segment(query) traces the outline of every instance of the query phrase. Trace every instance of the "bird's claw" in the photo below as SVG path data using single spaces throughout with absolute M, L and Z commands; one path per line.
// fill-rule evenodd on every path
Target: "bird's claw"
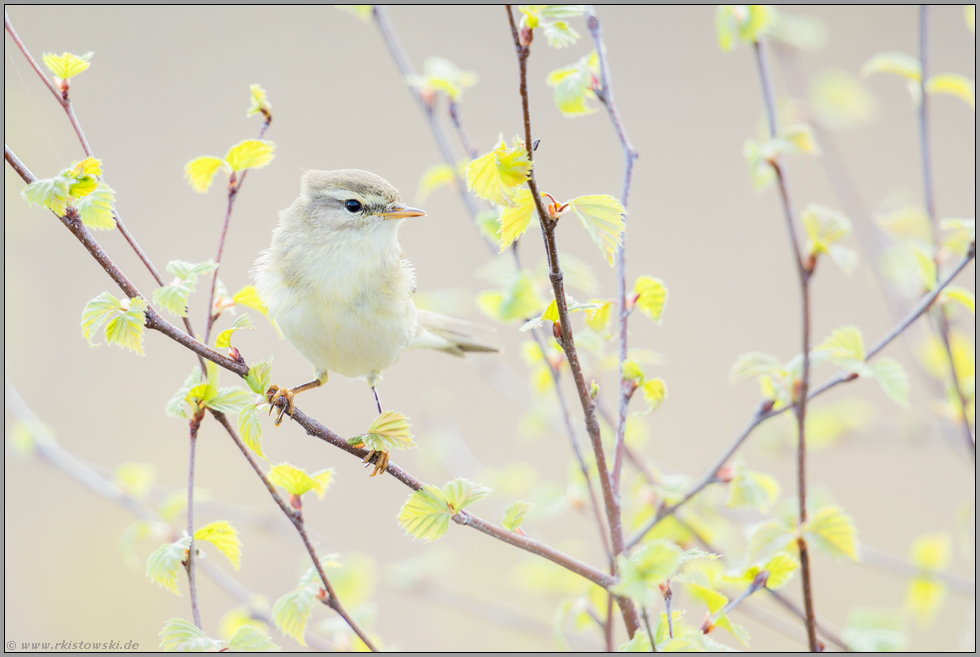
M 370 450 L 363 460 L 365 468 L 371 465 L 374 465 L 374 469 L 370 476 L 374 477 L 379 474 L 384 474 L 388 468 L 389 462 L 389 452 L 380 450 Z
M 275 426 L 280 426 L 284 416 L 288 412 L 291 418 L 294 410 L 294 398 L 295 394 L 290 389 L 273 384 L 268 390 L 266 394 L 270 404 L 270 417 L 276 406 L 281 409 L 275 422 Z

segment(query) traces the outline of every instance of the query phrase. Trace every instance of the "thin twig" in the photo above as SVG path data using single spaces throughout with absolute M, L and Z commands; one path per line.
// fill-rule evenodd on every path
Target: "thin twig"
M 620 379 L 619 406 L 619 415 L 617 424 L 612 473 L 612 484 L 618 496 L 619 493 L 625 446 L 625 436 L 628 407 L 635 388 L 625 377 L 624 364 L 628 357 L 628 321 L 630 314 L 627 297 L 626 244 L 626 234 L 624 230 L 617 252 L 617 274 L 619 305 L 619 375 Z M 623 185 L 620 201 L 625 209 L 628 205 L 634 163 L 638 155 L 629 139 L 615 102 L 606 48 L 601 25 L 592 6 L 588 6 L 586 12 L 588 16 L 588 24 L 598 57 L 600 73 L 600 88 L 592 90 L 606 109 L 622 148 L 624 160 Z
M 200 629 L 202 628 L 196 585 L 195 563 L 196 561 L 194 527 L 194 486 L 196 446 L 198 433 L 203 415 L 198 413 L 190 421 L 190 436 L 187 499 L 187 532 L 189 536 L 190 542 L 187 554 L 186 568 L 188 576 L 192 612 L 195 625 Z
M 655 636 L 652 630 L 648 611 L 646 607 L 641 607 L 641 615 L 651 646 L 651 652 L 658 652 L 655 643 Z
M 920 66 L 918 119 L 925 204 L 936 250 L 934 257 L 937 271 L 940 265 L 938 258 L 940 239 L 932 168 L 929 126 L 929 95 L 926 89 L 929 67 L 929 5 L 921 5 L 919 13 L 919 54 Z M 975 465 L 976 455 L 976 446 L 974 433 L 967 416 L 967 398 L 961 387 L 956 369 L 949 337 L 949 324 L 946 316 L 941 309 L 937 313 L 936 323 L 938 332 L 949 362 L 951 385 L 960 403 L 960 413 L 965 442 Z
M 563 286 L 563 275 L 560 265 L 555 234 L 555 225 L 543 205 L 536 181 L 535 171 L 532 166 L 527 183 L 536 207 L 548 256 L 549 275 L 556 301 L 562 337 L 561 344 L 569 364 L 585 416 L 587 430 L 592 443 L 604 498 L 614 554 L 620 555 L 624 550 L 620 503 L 612 482 L 607 465 L 594 404 L 577 354 Z M 529 47 L 523 44 L 514 18 L 511 6 L 507 5 L 506 9 L 519 66 L 520 92 L 523 114 L 525 142 L 529 158 L 533 161 L 533 138 L 531 124 L 527 78 L 527 60 L 530 53 Z M 617 598 L 631 639 L 639 627 L 639 618 L 632 601 L 625 598 Z
M 797 459 L 798 525 L 802 527 L 807 522 L 806 437 L 806 421 L 810 368 L 811 314 L 810 301 L 810 280 L 812 273 L 812 263 L 804 261 L 796 228 L 796 223 L 789 194 L 783 163 L 777 160 L 772 162 L 780 193 L 786 223 L 793 249 L 800 287 L 802 314 L 802 374 L 799 381 L 798 390 L 794 390 L 798 432 Z M 819 650 L 813 601 L 810 561 L 807 543 L 801 535 L 797 540 L 799 550 L 804 603 L 809 646 L 811 653 Z M 754 45 L 771 139 L 776 140 L 779 134 L 777 110 L 775 95 L 764 42 L 757 40 Z
M 224 428 L 253 468 L 276 503 L 296 529 L 324 585 L 325 597 L 321 598 L 322 602 L 338 613 L 359 638 L 368 646 L 373 653 L 378 651 L 368 635 L 350 615 L 343 606 L 330 580 L 326 575 L 319 557 L 307 533 L 304 518 L 300 509 L 295 510 L 289 506 L 275 488 L 249 449 L 239 436 L 224 413 L 212 411 L 212 415 Z
M 671 506 L 659 509 L 656 515 L 627 544 L 627 548 L 632 548 L 641 541 L 644 535 L 665 518 L 673 514 L 710 484 L 717 481 L 717 472 L 742 445 L 757 426 L 793 408 L 793 406 L 785 406 L 777 410 L 767 410 L 772 404 L 771 400 L 760 403 L 748 424 L 706 474 L 691 489 L 682 500 Z M 865 363 L 869 362 L 905 331 L 930 308 L 940 294 L 975 258 L 975 245 L 971 245 L 969 251 L 953 270 L 948 273 L 944 278 L 911 309 L 909 313 L 870 348 L 865 357 Z M 808 401 L 843 383 L 853 381 L 859 378 L 852 371 L 842 371 L 810 390 Z

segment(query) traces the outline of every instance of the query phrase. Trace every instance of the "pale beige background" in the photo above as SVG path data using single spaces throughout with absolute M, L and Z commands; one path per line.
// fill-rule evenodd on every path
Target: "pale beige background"
M 73 83 L 72 98 L 129 226 L 160 267 L 172 258 L 201 261 L 214 255 L 225 199 L 220 187 L 199 196 L 181 179 L 184 162 L 256 135 L 259 120 L 245 118 L 248 83 L 262 82 L 275 108 L 276 160 L 250 175 L 236 207 L 222 272 L 231 288 L 242 286 L 280 211 L 296 197 L 299 169 L 357 167 L 380 173 L 412 200 L 421 172 L 440 158 L 421 112 L 402 83 L 376 28 L 332 8 L 9 8 L 11 19 L 37 58 L 45 51 L 95 51 L 92 68 Z M 640 153 L 630 208 L 629 274 L 649 273 L 667 281 L 671 299 L 661 328 L 638 316 L 632 324 L 632 342 L 667 355 L 657 373 L 670 383 L 670 400 L 651 420 L 646 454 L 666 467 L 698 475 L 742 427 L 758 397 L 754 384 L 728 385 L 728 370 L 739 353 L 762 349 L 788 359 L 798 351 L 797 288 L 776 193 L 753 193 L 741 151 L 763 116 L 751 51 L 722 55 L 714 39 L 712 8 L 601 8 L 621 114 Z M 156 463 L 161 493 L 186 482 L 186 423 L 163 417 L 163 405 L 193 365 L 191 356 L 157 334 L 148 335 L 145 359 L 109 346 L 90 351 L 78 331 L 83 303 L 113 285 L 55 218 L 20 201 L 21 181 L 5 166 L 4 369 L 69 450 L 108 469 L 130 460 Z M 5 460 L 5 641 L 134 639 L 149 649 L 166 618 L 190 615 L 188 600 L 171 595 L 122 563 L 117 544 L 130 516 L 43 465 L 8 451 Z M 555 597 L 522 589 L 512 570 L 529 556 L 458 526 L 431 547 L 407 539 L 393 520 L 408 490 L 389 479 L 369 479 L 356 462 L 287 424 L 266 431 L 267 450 L 278 460 L 337 469 L 337 482 L 326 499 L 306 511 L 324 552 L 367 553 L 383 564 L 438 551 L 450 555 L 438 584 L 478 600 L 496 600 L 540 623 L 532 635 L 499 625 L 466 609 L 397 590 L 379 574 L 376 629 L 388 645 L 409 649 L 548 649 Z M 913 372 L 913 411 L 900 411 L 871 383 L 857 382 L 827 398 L 866 397 L 878 410 L 868 431 L 811 458 L 811 482 L 828 490 L 855 518 L 863 541 L 901 555 L 921 532 L 953 530 L 956 508 L 974 489 L 974 469 L 956 447 L 956 430 L 928 418 L 928 389 Z M 560 430 L 531 443 L 515 436 L 522 408 L 486 379 L 496 361 L 460 361 L 433 353 L 410 353 L 385 375 L 384 401 L 411 416 L 422 449 L 396 458 L 420 477 L 441 484 L 459 474 L 479 478 L 483 469 L 533 462 L 541 479 L 565 482 L 568 446 Z M 520 131 L 516 61 L 502 8 L 393 8 L 393 19 L 417 67 L 427 55 L 441 55 L 481 75 L 462 105 L 470 133 L 483 149 Z M 219 502 L 200 506 L 199 523 L 228 516 L 243 526 L 245 545 L 240 580 L 273 600 L 293 586 L 304 561 L 297 541 L 224 433 L 208 422 L 199 449 L 198 482 Z M 604 113 L 573 120 L 561 118 L 544 83 L 546 72 L 577 59 L 591 47 L 587 39 L 562 52 L 534 44 L 530 72 L 539 182 L 558 197 L 620 191 L 620 147 Z M 840 144 L 869 207 L 896 189 L 921 194 L 917 135 L 909 95 L 898 79 L 879 75 L 867 83 L 878 103 L 874 123 L 846 134 Z M 470 297 L 488 286 L 473 272 L 490 260 L 456 195 L 446 189 L 423 203 L 430 216 L 404 224 L 400 242 L 417 267 L 420 290 L 461 289 Z M 5 41 L 5 139 L 39 177 L 50 176 L 83 154 L 63 114 L 7 37 Z M 875 52 L 918 48 L 914 8 L 813 8 L 830 28 L 828 47 L 803 59 L 809 73 L 833 66 L 853 73 Z M 975 115 L 961 102 L 945 96 L 933 102 L 936 188 L 940 216 L 975 216 Z M 892 324 L 865 258 L 849 280 L 832 267 L 822 268 L 813 288 L 815 336 L 846 323 L 858 324 L 871 342 Z M 859 566 L 816 557 L 816 608 L 839 627 L 853 605 L 897 606 L 906 581 Z M 336 377 L 327 388 L 302 397 L 303 408 L 343 435 L 359 434 L 374 415 L 365 384 Z M 933 70 L 975 75 L 975 43 L 957 6 L 933 10 Z M 308 378 L 309 365 L 260 321 L 259 330 L 236 339 L 249 361 L 275 354 L 275 380 L 289 384 Z M 593 527 L 578 516 L 529 522 L 534 535 L 601 564 Z M 954 648 L 973 604 L 951 595 L 932 630 L 912 631 L 914 649 Z M 789 167 L 796 202 L 839 205 L 815 160 L 796 158 Z M 583 230 L 572 223 L 560 231 L 562 248 L 591 262 L 611 297 L 614 278 Z M 153 283 L 116 231 L 98 238 L 147 295 Z M 200 587 L 204 624 L 211 635 L 234 601 L 203 577 Z M 752 467 L 777 473 L 787 495 L 794 490 L 790 456 L 748 447 Z M 499 362 L 524 377 L 517 330 L 503 326 L 492 336 L 506 349 Z M 756 649 L 799 649 L 801 645 L 744 618 Z M 494 520 L 513 496 L 500 492 L 475 509 Z M 522 249 L 527 262 L 544 257 L 533 234 Z M 909 351 L 898 342 L 888 352 L 910 366 Z M 969 577 L 973 569 L 957 556 L 952 569 Z M 200 293 L 192 307 L 199 327 L 203 301 Z M 529 395 L 516 377 L 511 395 Z M 469 302 L 459 312 L 480 319 Z M 448 468 L 432 454 L 446 449 Z

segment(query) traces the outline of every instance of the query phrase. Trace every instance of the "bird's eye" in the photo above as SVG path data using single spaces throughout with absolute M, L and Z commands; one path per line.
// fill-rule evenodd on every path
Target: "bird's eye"
M 356 200 L 352 199 L 345 202 L 345 207 L 349 212 L 354 213 L 358 212 L 362 209 L 362 204 Z

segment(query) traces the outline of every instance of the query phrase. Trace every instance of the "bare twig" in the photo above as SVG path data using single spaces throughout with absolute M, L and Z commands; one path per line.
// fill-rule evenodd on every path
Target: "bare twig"
M 559 261 L 555 230 L 556 226 L 545 209 L 538 188 L 533 167 L 527 181 L 539 218 L 548 257 L 549 275 L 556 301 L 559 316 L 562 340 L 561 345 L 567 357 L 585 416 L 587 430 L 592 443 L 604 498 L 614 554 L 620 555 L 624 550 L 620 503 L 612 483 L 602 444 L 595 406 L 585 379 L 576 349 L 564 291 L 563 276 Z M 522 103 L 525 142 L 529 158 L 533 160 L 533 143 L 527 82 L 527 59 L 530 53 L 529 47 L 523 44 L 509 4 L 506 9 L 519 66 L 520 92 Z M 625 598 L 618 599 L 630 638 L 639 628 L 639 618 L 632 601 Z
M 923 181 L 925 204 L 936 250 L 936 266 L 938 271 L 939 263 L 938 257 L 940 241 L 935 199 L 935 192 L 932 169 L 929 124 L 929 95 L 926 89 L 928 79 L 929 63 L 928 35 L 929 29 L 929 5 L 921 5 L 919 12 L 919 55 L 920 65 L 918 117 Z M 937 330 L 949 361 L 951 386 L 960 404 L 960 413 L 965 442 L 975 465 L 976 455 L 975 437 L 966 412 L 967 398 L 960 384 L 956 369 L 949 338 L 949 323 L 945 314 L 940 310 L 936 316 Z
M 784 413 L 794 407 L 786 406 L 777 410 L 771 410 L 771 401 L 761 402 L 748 424 L 699 482 L 692 487 L 682 500 L 671 506 L 659 509 L 656 515 L 627 544 L 627 548 L 632 548 L 661 520 L 673 514 L 710 484 L 717 481 L 716 473 L 742 445 L 756 427 L 768 420 Z M 869 362 L 894 340 L 901 335 L 920 317 L 927 312 L 940 294 L 956 277 L 964 269 L 975 260 L 975 244 L 956 267 L 947 274 L 928 294 L 924 295 L 906 316 L 868 350 L 864 362 Z M 852 371 L 842 371 L 810 390 L 808 400 L 816 397 L 843 383 L 853 381 L 858 378 Z
M 612 474 L 612 484 L 618 496 L 624 455 L 626 422 L 630 400 L 635 389 L 625 377 L 624 364 L 628 357 L 628 320 L 630 313 L 627 297 L 626 246 L 626 235 L 625 230 L 617 252 L 617 272 L 619 307 L 619 374 L 620 378 L 619 409 Z M 628 204 L 634 163 L 639 155 L 630 141 L 618 110 L 614 97 L 607 53 L 601 25 L 593 7 L 589 6 L 586 11 L 588 16 L 588 24 L 598 56 L 600 73 L 600 88 L 592 90 L 605 107 L 622 146 L 624 161 L 623 186 L 620 200 L 625 209 Z
M 324 585 L 325 596 L 320 600 L 340 615 L 347 624 L 372 652 L 377 652 L 377 649 L 368 635 L 350 615 L 343 606 L 330 580 L 326 575 L 319 557 L 308 535 L 301 509 L 294 509 L 287 504 L 271 482 L 249 449 L 238 435 L 225 414 L 212 411 L 212 415 L 225 429 L 261 480 L 279 507 L 296 529 Z
M 200 613 L 197 594 L 195 566 L 196 561 L 194 527 L 194 483 L 196 446 L 198 433 L 204 413 L 198 413 L 190 421 L 190 441 L 187 496 L 187 531 L 190 542 L 187 554 L 186 568 L 188 577 L 191 605 L 194 622 L 198 629 L 202 628 Z

